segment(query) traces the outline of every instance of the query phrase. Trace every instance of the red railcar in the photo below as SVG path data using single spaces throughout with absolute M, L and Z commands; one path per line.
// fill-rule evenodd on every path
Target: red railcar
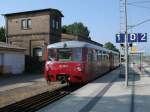
M 108 50 L 102 47 L 97 46 L 86 42 L 74 41 L 67 41 L 65 42 L 61 42 L 49 45 L 48 44 L 47 51 L 47 57 L 45 65 L 45 77 L 48 82 L 50 81 L 54 82 L 57 81 L 73 83 L 78 84 L 76 83 L 81 84 L 86 83 L 91 80 L 107 72 L 111 69 L 115 68 L 115 67 L 119 66 L 119 53 L 117 53 L 113 51 Z

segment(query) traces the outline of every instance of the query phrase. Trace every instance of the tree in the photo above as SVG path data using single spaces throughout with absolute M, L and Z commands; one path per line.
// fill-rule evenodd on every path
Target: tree
M 62 28 L 62 33 L 65 33 L 74 35 L 88 37 L 89 39 L 89 34 L 90 32 L 87 27 L 88 26 L 84 26 L 84 24 L 80 22 L 77 23 L 76 21 L 75 23 L 68 25 L 64 25 Z
M 104 44 L 104 47 L 110 50 L 112 50 L 118 52 L 120 51 L 115 47 L 117 46 L 113 46 L 115 45 L 110 42 L 108 42 Z
M 0 41 L 6 42 L 4 41 L 6 41 L 5 32 L 5 28 L 4 27 L 0 27 Z

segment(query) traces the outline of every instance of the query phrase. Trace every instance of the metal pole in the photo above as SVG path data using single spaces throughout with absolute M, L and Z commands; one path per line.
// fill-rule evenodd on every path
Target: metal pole
M 128 84 L 128 34 L 127 21 L 127 0 L 125 0 L 125 25 L 126 23 L 125 28 L 125 85 L 127 88 Z
M 140 53 L 140 72 L 142 67 L 142 65 L 141 67 L 142 59 L 142 53 Z

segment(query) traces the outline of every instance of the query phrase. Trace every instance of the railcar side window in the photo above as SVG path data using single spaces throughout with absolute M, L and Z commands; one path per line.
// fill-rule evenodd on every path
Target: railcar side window
M 97 51 L 95 50 L 93 50 L 93 60 L 96 61 L 97 61 Z
M 88 61 L 91 62 L 93 61 L 93 52 L 90 48 L 88 51 Z
M 97 60 L 100 61 L 101 59 L 101 55 L 100 51 L 97 51 Z
M 73 52 L 72 59 L 74 61 L 81 61 L 82 59 L 82 48 L 73 48 Z

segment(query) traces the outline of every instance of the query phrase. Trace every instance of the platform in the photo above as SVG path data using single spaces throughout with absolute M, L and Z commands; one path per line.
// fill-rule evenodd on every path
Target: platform
M 38 111 L 39 112 L 149 112 L 150 108 L 150 88 L 149 90 L 150 84 L 150 77 L 146 75 L 144 75 L 145 73 L 143 70 L 143 75 L 141 75 L 141 71 L 139 71 L 137 67 L 133 67 L 135 68 L 130 69 L 129 78 L 129 86 L 125 88 L 124 78 L 120 77 L 120 72 L 121 68 L 119 68 L 96 80 L 86 85 L 69 95 L 56 102 L 53 103 Z
M 50 85 L 47 85 L 46 80 L 45 82 L 44 75 L 42 74 L 22 74 L 20 75 L 10 75 L 0 76 L 0 108 L 5 106 L 22 100 L 33 96 L 44 92 L 48 90 L 52 90 L 62 85 L 54 83 Z

